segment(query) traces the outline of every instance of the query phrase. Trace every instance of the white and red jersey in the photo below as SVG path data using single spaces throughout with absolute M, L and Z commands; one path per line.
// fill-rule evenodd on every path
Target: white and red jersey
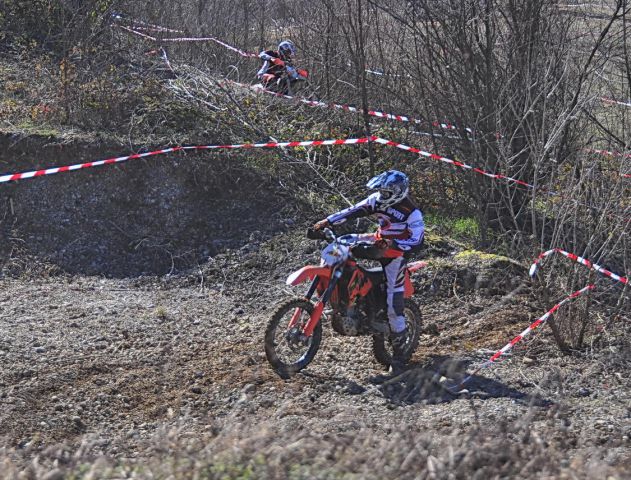
M 333 225 L 339 225 L 349 220 L 372 215 L 378 216 L 379 226 L 378 233 L 381 238 L 393 240 L 392 248 L 405 252 L 411 251 L 421 246 L 424 236 L 424 222 L 422 213 L 409 197 L 392 206 L 383 206 L 377 199 L 377 192 L 353 206 L 328 216 L 327 220 Z

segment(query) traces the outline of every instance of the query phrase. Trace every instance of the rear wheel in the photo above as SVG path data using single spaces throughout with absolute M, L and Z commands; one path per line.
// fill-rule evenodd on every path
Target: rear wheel
M 422 325 L 421 311 L 417 304 L 410 300 L 406 299 L 405 302 L 404 312 L 406 319 L 407 336 L 404 353 L 404 361 L 408 362 L 418 346 Z M 372 336 L 373 342 L 373 352 L 375 357 L 378 362 L 388 368 L 392 361 L 392 347 L 386 337 L 382 334 L 376 334 Z
M 313 359 L 319 348 L 322 337 L 322 321 L 318 322 L 311 336 L 306 338 L 302 332 L 312 313 L 314 308 L 312 303 L 304 299 L 290 299 L 280 304 L 269 321 L 265 334 L 265 351 L 267 359 L 276 372 L 283 378 L 287 378 L 306 367 Z M 290 327 L 291 320 L 297 315 L 295 324 Z

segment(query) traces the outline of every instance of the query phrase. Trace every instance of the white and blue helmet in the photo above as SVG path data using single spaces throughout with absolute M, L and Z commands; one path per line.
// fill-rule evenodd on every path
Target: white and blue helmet
M 377 201 L 383 206 L 388 207 L 397 204 L 407 197 L 409 190 L 409 178 L 403 173 L 396 170 L 388 170 L 372 178 L 366 185 L 369 190 L 378 190 Z
M 286 58 L 289 58 L 296 55 L 296 48 L 294 44 L 289 40 L 285 40 L 281 42 L 280 42 L 278 46 L 278 51 L 280 55 Z

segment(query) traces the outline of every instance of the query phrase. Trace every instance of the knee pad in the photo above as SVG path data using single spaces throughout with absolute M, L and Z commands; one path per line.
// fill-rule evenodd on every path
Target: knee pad
M 392 299 L 392 305 L 393 309 L 397 316 L 404 316 L 404 305 L 405 307 L 404 292 L 394 292 Z
M 391 320 L 397 317 L 404 316 L 404 309 L 405 303 L 404 296 L 403 292 L 396 292 L 388 296 L 388 316 Z

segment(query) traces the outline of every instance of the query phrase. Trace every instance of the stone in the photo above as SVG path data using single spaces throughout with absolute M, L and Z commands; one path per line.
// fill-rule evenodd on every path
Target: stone
M 65 477 L 64 473 L 60 470 L 59 469 L 55 469 L 45 474 L 42 478 L 42 480 L 63 480 Z

